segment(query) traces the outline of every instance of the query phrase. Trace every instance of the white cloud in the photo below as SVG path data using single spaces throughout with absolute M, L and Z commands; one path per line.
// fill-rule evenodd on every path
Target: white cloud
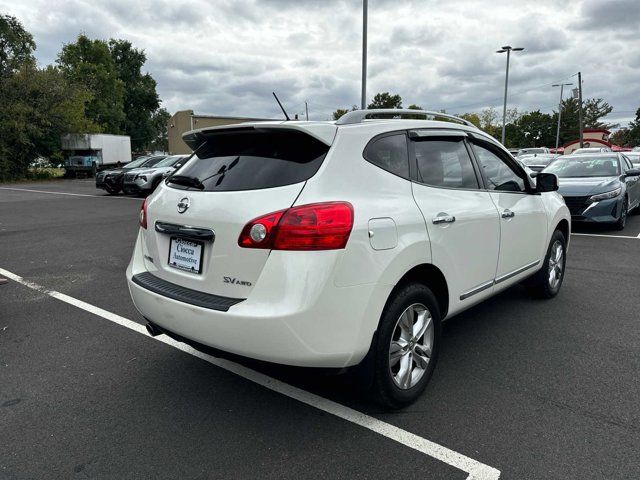
M 361 2 L 357 0 L 187 0 L 137 1 L 46 0 L 0 1 L 1 11 L 17 16 L 34 35 L 38 46 L 37 57 L 41 64 L 53 62 L 63 43 L 70 42 L 81 32 L 95 38 L 124 37 L 147 52 L 147 68 L 156 79 L 161 98 L 169 111 L 190 108 L 202 113 L 272 117 L 281 116 L 270 94 L 275 89 L 289 110 L 300 113 L 308 99 L 312 118 L 327 119 L 335 108 L 359 104 L 361 56 Z M 505 57 L 494 52 L 505 43 L 527 48 L 512 57 L 509 103 L 521 110 L 540 109 L 548 112 L 557 104 L 557 92 L 550 84 L 569 77 L 579 70 L 583 71 L 585 97 L 603 97 L 620 112 L 634 111 L 640 104 L 640 38 L 637 34 L 638 0 L 585 1 L 530 0 L 463 0 L 444 2 L 429 0 L 369 0 L 369 96 L 385 90 L 402 95 L 405 104 L 416 103 L 426 108 L 443 109 L 457 113 L 501 106 Z

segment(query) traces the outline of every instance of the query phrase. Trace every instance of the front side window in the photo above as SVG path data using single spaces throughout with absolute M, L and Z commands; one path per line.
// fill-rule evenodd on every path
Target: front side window
M 407 142 L 405 134 L 401 133 L 378 138 L 369 143 L 365 149 L 363 155 L 366 160 L 375 165 L 389 172 L 404 178 L 409 178 L 409 172 Z
M 473 148 L 476 157 L 480 167 L 487 182 L 487 188 L 490 190 L 520 192 L 526 191 L 525 183 L 524 179 L 517 175 L 515 171 L 501 158 L 497 154 L 480 144 L 474 143 Z
M 417 178 L 419 182 L 435 187 L 469 189 L 479 189 L 479 184 L 470 157 L 462 139 L 446 139 L 415 141 L 414 145 L 417 167 Z

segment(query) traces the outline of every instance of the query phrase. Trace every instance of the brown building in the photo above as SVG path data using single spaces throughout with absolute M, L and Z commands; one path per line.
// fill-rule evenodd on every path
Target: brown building
M 267 121 L 272 119 L 206 115 L 198 115 L 194 114 L 193 110 L 183 110 L 175 113 L 168 121 L 168 142 L 169 154 L 184 154 L 191 153 L 191 149 L 183 142 L 182 137 L 183 133 L 195 129 L 216 126 L 242 123 L 252 121 Z

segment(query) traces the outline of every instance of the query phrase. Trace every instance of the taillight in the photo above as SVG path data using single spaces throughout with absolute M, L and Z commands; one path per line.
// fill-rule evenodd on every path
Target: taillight
M 299 206 L 265 215 L 249 222 L 243 229 L 238 240 L 239 246 L 246 248 L 257 248 L 279 250 L 320 250 L 341 249 L 345 247 L 353 226 L 353 208 L 351 204 L 346 202 L 326 202 Z
M 146 197 L 141 207 L 139 214 L 139 223 L 142 228 L 147 229 L 147 200 Z

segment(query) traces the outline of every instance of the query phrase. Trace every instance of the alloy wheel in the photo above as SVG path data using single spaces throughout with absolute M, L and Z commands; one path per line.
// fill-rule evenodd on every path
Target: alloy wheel
M 564 265 L 563 259 L 564 255 L 564 251 L 563 246 L 560 240 L 556 240 L 552 246 L 550 257 L 549 256 L 548 275 L 549 287 L 555 291 L 558 287 L 562 278 Z
M 409 389 L 416 385 L 424 375 L 431 359 L 435 334 L 433 318 L 429 310 L 422 304 L 417 303 L 411 305 L 401 314 L 396 323 L 390 343 L 389 356 L 389 370 L 395 385 L 402 389 Z

